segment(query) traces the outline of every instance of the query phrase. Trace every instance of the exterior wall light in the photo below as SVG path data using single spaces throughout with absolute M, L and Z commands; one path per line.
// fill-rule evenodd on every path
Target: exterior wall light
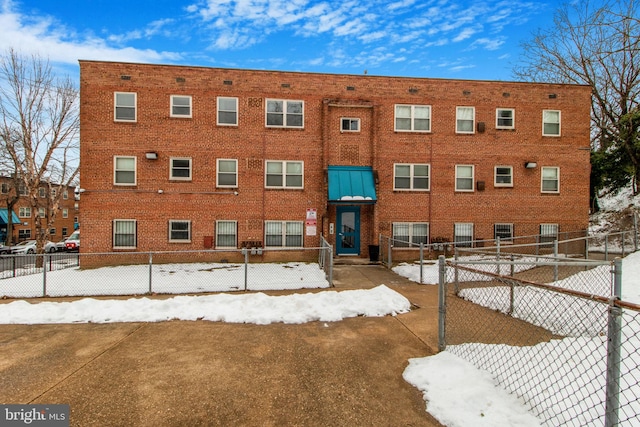
M 158 153 L 156 152 L 146 152 L 145 155 L 146 159 L 153 160 L 157 160 L 158 158 Z
M 525 162 L 525 168 L 529 169 L 533 169 L 537 167 L 537 163 L 535 162 Z

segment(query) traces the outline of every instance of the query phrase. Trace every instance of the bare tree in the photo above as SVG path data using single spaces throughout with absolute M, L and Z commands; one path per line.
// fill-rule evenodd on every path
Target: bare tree
M 33 213 L 39 250 L 42 250 L 44 241 L 48 240 L 50 229 L 58 213 L 61 198 L 68 188 L 77 178 L 79 169 L 78 155 L 79 151 L 79 91 L 69 77 L 58 79 L 54 74 L 48 61 L 36 56 L 25 57 L 12 49 L 0 58 L 0 142 L 5 163 L 13 178 L 15 195 L 27 197 Z M 46 215 L 41 217 L 38 213 L 40 207 L 39 192 L 44 187 L 47 191 Z
M 634 181 L 634 193 L 637 193 L 640 180 L 640 146 L 637 133 L 628 131 L 629 121 L 624 118 L 638 110 L 640 101 L 640 23 L 638 11 L 640 4 L 637 0 L 611 0 L 595 5 L 589 0 L 564 4 L 556 11 L 552 27 L 545 30 L 538 30 L 529 41 L 522 43 L 523 53 L 519 64 L 513 71 L 515 77 L 521 80 L 584 84 L 591 86 L 593 91 L 591 108 L 592 152 L 610 155 L 609 163 L 617 164 L 616 168 L 628 168 L 627 177 Z M 603 179 L 607 184 L 607 171 Z M 618 172 L 611 171 L 611 177 Z

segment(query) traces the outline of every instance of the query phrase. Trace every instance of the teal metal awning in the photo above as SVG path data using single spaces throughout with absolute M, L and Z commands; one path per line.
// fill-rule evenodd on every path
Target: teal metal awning
M 377 200 L 375 188 L 375 182 L 372 168 L 367 166 L 328 166 L 328 202 L 332 204 L 375 204 Z
M 0 224 L 5 225 L 8 223 L 8 212 L 6 208 L 4 209 L 0 209 Z M 21 221 L 14 211 L 12 211 L 12 222 L 13 224 L 17 224 L 21 223 Z

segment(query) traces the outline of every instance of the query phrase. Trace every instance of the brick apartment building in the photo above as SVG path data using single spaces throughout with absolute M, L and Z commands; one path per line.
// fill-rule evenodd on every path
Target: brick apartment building
M 36 221 L 42 221 L 43 228 L 45 228 L 53 209 L 51 200 L 56 191 L 63 191 L 59 203 L 58 211 L 55 219 L 50 229 L 50 240 L 56 242 L 68 237 L 78 225 L 79 204 L 74 192 L 75 187 L 69 186 L 65 191 L 54 185 L 50 188 L 47 183 L 42 183 L 38 190 L 37 198 L 38 208 L 34 211 L 23 188 L 18 188 L 19 197 L 13 209 L 14 213 L 12 218 L 13 236 L 7 236 L 7 221 L 5 217 L 7 210 L 7 198 L 15 196 L 13 179 L 6 176 L 0 176 L 0 208 L 2 212 L 0 220 L 0 242 L 4 242 L 9 245 L 26 240 L 36 239 Z
M 318 247 L 321 233 L 334 246 L 336 255 L 368 256 L 368 246 L 378 244 L 380 234 L 413 242 L 464 241 L 583 230 L 588 226 L 589 200 L 590 90 L 588 86 L 302 73 L 87 61 L 80 61 L 81 93 L 81 151 L 83 252 L 220 249 L 247 246 L 280 247 Z

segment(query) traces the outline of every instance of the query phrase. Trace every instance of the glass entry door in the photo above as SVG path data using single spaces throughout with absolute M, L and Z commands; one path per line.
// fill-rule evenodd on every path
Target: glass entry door
M 337 255 L 359 255 L 360 251 L 360 207 L 348 206 L 342 207 L 338 206 L 337 209 L 337 228 L 336 251 Z

